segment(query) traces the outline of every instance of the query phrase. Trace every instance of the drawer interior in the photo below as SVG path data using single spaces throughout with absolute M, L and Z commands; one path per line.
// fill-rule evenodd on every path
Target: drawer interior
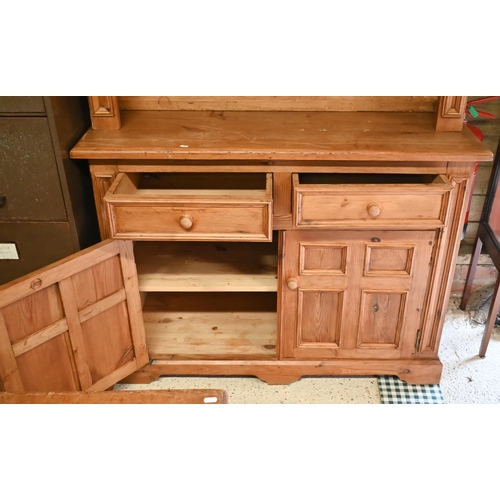
M 189 193 L 201 193 L 215 195 L 222 195 L 227 192 L 264 195 L 269 188 L 269 179 L 266 173 L 203 173 L 181 172 L 163 172 L 159 173 L 130 173 L 122 175 L 114 192 L 116 195 L 130 194 L 145 195 L 167 193 L 171 195 Z
M 308 185 L 318 184 L 319 185 L 328 185 L 351 184 L 359 185 L 368 184 L 374 185 L 411 184 L 444 184 L 445 182 L 441 175 L 433 174 L 399 174 L 383 173 L 379 174 L 375 173 L 364 174 L 356 173 L 299 173 L 298 178 L 299 184 Z

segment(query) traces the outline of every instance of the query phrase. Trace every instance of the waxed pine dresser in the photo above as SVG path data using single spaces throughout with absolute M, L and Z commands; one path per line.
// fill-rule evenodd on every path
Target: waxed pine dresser
M 89 97 L 93 125 L 70 152 L 71 158 L 89 160 L 102 243 L 76 255 L 78 266 L 67 259 L 64 276 L 55 267 L 17 283 L 18 291 L 0 287 L 0 314 L 4 314 L 0 353 L 16 348 L 7 357 L 11 371 L 3 370 L 3 378 L 17 379 L 18 392 L 30 374 L 17 363 L 27 352 L 22 342 L 60 324 L 53 338 L 66 338 L 58 348 L 67 358 L 67 377 L 73 377 L 69 386 L 61 382 L 57 390 L 101 390 L 118 381 L 145 383 L 164 375 L 252 375 L 270 383 L 289 383 L 306 375 L 395 375 L 410 383 L 439 383 L 442 369 L 438 350 L 475 162 L 491 160 L 492 155 L 463 125 L 465 97 L 366 97 L 362 98 L 302 97 L 235 98 Z M 13 337 L 9 325 L 16 305 L 41 292 L 58 312 L 21 336 Z M 33 340 L 29 353 L 36 365 L 38 344 Z

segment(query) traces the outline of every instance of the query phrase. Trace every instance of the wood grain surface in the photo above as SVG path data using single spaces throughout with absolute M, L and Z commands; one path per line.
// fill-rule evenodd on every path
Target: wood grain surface
M 229 404 L 229 395 L 226 390 L 210 389 L 189 389 L 183 390 L 138 390 L 94 392 L 60 392 L 15 394 L 9 393 L 0 393 L 0 404 L 211 404 Z
M 120 130 L 89 130 L 70 153 L 72 158 L 121 160 L 130 159 L 157 159 L 304 160 L 459 161 L 489 161 L 492 157 L 491 152 L 481 144 L 469 130 L 458 132 L 435 132 L 434 127 L 435 116 L 431 113 L 401 113 L 351 112 L 339 113 L 317 112 L 185 111 L 123 111 L 122 116 L 122 126 Z

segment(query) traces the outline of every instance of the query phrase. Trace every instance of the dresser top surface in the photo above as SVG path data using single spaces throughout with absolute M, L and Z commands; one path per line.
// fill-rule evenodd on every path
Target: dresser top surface
M 435 115 L 431 113 L 326 112 L 234 111 L 121 111 L 122 127 L 118 130 L 88 130 L 71 152 L 71 157 L 95 160 L 215 160 L 298 161 L 302 160 L 337 161 L 449 161 L 464 162 L 492 160 L 493 154 L 466 128 L 460 132 L 435 132 Z

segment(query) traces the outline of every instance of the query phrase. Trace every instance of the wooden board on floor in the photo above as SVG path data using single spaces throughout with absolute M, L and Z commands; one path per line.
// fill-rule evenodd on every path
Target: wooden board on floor
M 0 393 L 0 404 L 208 404 L 229 404 L 229 396 L 227 391 L 215 389 L 188 389 L 184 390 L 178 389 L 176 390 L 145 390 L 90 392 L 61 392 L 15 394 L 9 393 Z

